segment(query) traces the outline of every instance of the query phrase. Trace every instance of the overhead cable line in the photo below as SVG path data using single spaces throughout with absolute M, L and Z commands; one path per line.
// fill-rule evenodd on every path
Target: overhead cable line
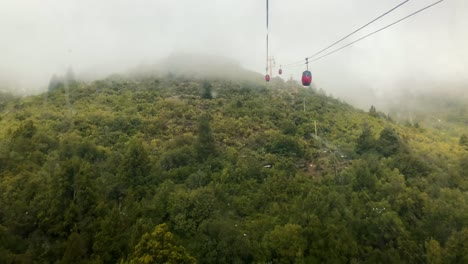
M 269 82 L 270 80 L 270 75 L 268 74 L 269 68 L 269 0 L 266 0 L 266 62 L 265 73 L 266 71 L 265 77 L 265 81 Z
M 266 0 L 266 70 L 268 73 L 268 65 L 269 47 L 269 2 L 270 1 Z
M 436 2 L 435 2 L 404 17 L 386 26 L 379 29 L 360 38 L 348 44 L 328 53 L 317 58 L 313 60 L 309 61 L 310 62 L 308 63 L 317 61 L 341 50 L 356 43 L 369 37 L 394 25 L 407 19 L 415 15 L 432 7 L 446 0 L 440 0 Z
M 342 38 L 325 48 L 321 50 L 313 55 L 308 57 L 310 59 L 320 54 L 339 43 L 353 35 L 383 17 L 392 12 L 403 5 L 410 1 L 411 0 L 406 0 L 391 9 L 369 22 Z M 305 61 L 303 60 L 285 65 L 282 67 L 286 68 L 293 65 L 301 63 L 301 64 Z
M 411 0 L 406 0 L 385 13 L 378 17 L 361 27 L 344 37 L 318 52 L 308 57 L 311 59 L 316 56 L 320 54 L 339 43 L 358 32 L 376 21 L 390 13 L 406 3 Z

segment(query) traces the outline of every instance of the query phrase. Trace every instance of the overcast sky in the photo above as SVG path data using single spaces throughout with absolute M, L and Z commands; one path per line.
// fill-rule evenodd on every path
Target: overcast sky
M 242 66 L 263 74 L 265 66 L 265 0 L 27 0 L 0 0 L 0 79 L 12 86 L 36 91 L 45 87 L 53 73 L 62 72 L 71 65 L 77 74 L 97 71 L 107 73 L 123 71 L 142 63 L 153 63 L 174 53 L 184 52 L 220 55 L 239 61 Z M 379 96 L 422 81 L 429 82 L 464 81 L 468 75 L 468 0 L 446 0 L 440 4 L 412 18 L 311 65 L 315 83 L 324 90 L 344 98 L 354 96 L 352 100 L 359 103 L 356 94 L 363 93 Z M 311 55 L 403 1 L 395 0 L 270 0 L 270 54 L 274 55 L 278 64 L 297 61 Z M 377 29 L 435 1 L 431 0 L 411 0 L 393 13 L 357 34 L 356 38 Z M 285 69 L 283 77 L 299 77 L 303 68 Z

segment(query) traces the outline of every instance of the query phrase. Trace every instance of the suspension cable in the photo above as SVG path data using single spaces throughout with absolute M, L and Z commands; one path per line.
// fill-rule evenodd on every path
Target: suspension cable
M 386 26 L 379 29 L 360 38 L 348 44 L 328 53 L 315 59 L 309 62 L 314 62 L 326 57 L 345 48 L 354 44 L 362 40 L 388 28 L 411 17 L 438 4 L 446 0 L 440 0 L 436 2 L 435 2 L 404 17 Z
M 269 50 L 269 15 L 269 0 L 266 0 L 266 74 L 268 74 L 268 70 L 269 68 L 268 64 Z
M 365 28 L 378 20 L 392 12 L 403 5 L 410 1 L 411 0 L 405 0 L 396 6 L 369 22 L 362 26 L 330 45 L 310 56 L 307 58 L 311 59 L 316 56 L 331 48 L 332 47 L 346 39 Z M 288 67 L 297 64 L 301 64 L 305 61 L 303 60 L 300 61 L 284 65 L 284 67 Z

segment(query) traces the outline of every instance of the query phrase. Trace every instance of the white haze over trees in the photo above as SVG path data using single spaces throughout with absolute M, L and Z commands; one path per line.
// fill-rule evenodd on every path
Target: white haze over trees
M 99 78 L 107 75 L 161 62 L 171 65 L 184 65 L 184 56 L 173 54 L 203 54 L 211 58 L 220 56 L 248 70 L 263 74 L 265 67 L 265 0 L 237 0 L 178 0 L 6 0 L 0 2 L 0 90 L 13 90 L 23 93 L 36 93 L 45 90 L 52 75 L 63 74 L 71 67 L 78 76 Z M 310 65 L 316 86 L 334 95 L 361 107 L 368 108 L 371 101 L 388 100 L 389 95 L 405 94 L 416 91 L 443 90 L 466 90 L 468 71 L 468 0 L 446 0 L 439 5 L 331 56 Z M 275 56 L 278 65 L 297 61 L 311 55 L 398 4 L 402 0 L 357 0 L 353 1 L 333 0 L 322 1 L 314 0 L 270 0 L 270 25 L 271 55 Z M 413 0 L 359 33 L 353 39 L 365 35 L 435 1 L 433 0 Z M 282 77 L 298 79 L 303 69 L 299 67 L 292 70 L 285 69 Z M 211 68 L 209 64 L 193 62 L 188 55 L 187 62 L 198 72 Z M 166 58 L 178 58 L 176 62 Z M 226 70 L 233 69 L 231 64 Z

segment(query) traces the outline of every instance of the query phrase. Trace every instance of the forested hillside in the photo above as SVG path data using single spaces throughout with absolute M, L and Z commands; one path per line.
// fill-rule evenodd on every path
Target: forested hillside
M 432 127 L 414 123 L 398 124 L 374 107 L 367 113 L 315 90 L 300 87 L 293 81 L 274 80 L 268 85 L 245 81 L 189 78 L 170 74 L 165 77 L 131 77 L 115 76 L 95 82 L 61 81 L 51 84 L 49 91 L 40 95 L 0 100 L 0 263 L 368 263 L 468 263 L 468 144 L 466 123 L 452 123 L 453 132 L 444 134 Z

